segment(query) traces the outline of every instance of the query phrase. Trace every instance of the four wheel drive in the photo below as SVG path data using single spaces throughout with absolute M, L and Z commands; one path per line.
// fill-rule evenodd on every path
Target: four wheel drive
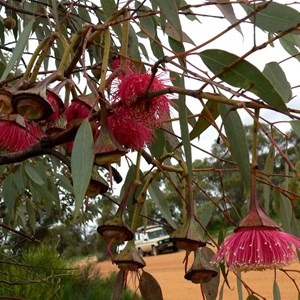
M 169 250 L 176 251 L 176 248 L 174 244 L 171 240 L 170 237 L 163 227 L 159 226 L 149 226 L 145 228 L 143 227 L 139 227 L 135 235 L 135 245 L 137 249 L 141 255 L 148 254 L 156 255 L 164 252 Z
M 135 235 L 135 245 L 137 249 L 141 255 L 149 254 L 154 255 L 160 254 L 168 251 L 172 251 L 176 252 L 177 250 L 175 244 L 171 241 L 170 237 L 167 232 L 162 228 L 164 227 L 153 225 L 155 226 L 149 226 L 145 228 L 143 227 L 139 227 Z M 127 242 L 125 242 L 119 245 L 118 245 L 116 250 L 119 254 L 125 247 Z

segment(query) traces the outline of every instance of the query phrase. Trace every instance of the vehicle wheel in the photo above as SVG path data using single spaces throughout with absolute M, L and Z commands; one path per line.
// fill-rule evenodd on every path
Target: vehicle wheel
M 139 255 L 142 257 L 145 255 L 142 249 L 140 247 L 138 250 Z
M 155 256 L 159 254 L 158 248 L 156 246 L 152 246 L 152 250 L 151 253 L 154 257 Z

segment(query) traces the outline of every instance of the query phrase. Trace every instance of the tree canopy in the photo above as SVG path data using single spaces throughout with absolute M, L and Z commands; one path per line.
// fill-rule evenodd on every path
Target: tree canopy
M 100 218 L 97 230 L 106 242 L 113 261 L 129 263 L 118 265 L 123 272 L 138 270 L 142 265 L 131 241 L 120 258 L 113 253 L 111 246 L 133 238 L 136 230 L 146 220 L 151 223 L 161 222 L 168 226 L 172 239 L 183 249 L 209 261 L 212 255 L 205 246 L 207 242 L 219 248 L 226 234 L 225 226 L 218 228 L 219 240 L 208 231 L 211 218 L 221 217 L 226 226 L 238 226 L 236 230 L 253 227 L 271 228 L 284 234 L 281 230 L 299 237 L 300 228 L 297 209 L 299 198 L 299 139 L 300 134 L 299 81 L 296 70 L 299 63 L 299 37 L 300 19 L 299 4 L 286 1 L 208 1 L 201 3 L 185 0 L 157 1 L 120 1 L 114 0 L 88 1 L 0 1 L 0 192 L 1 225 L 5 248 L 17 236 L 32 242 L 42 239 L 43 228 L 73 222 L 83 223 Z M 226 268 L 237 272 L 239 264 L 231 264 L 224 253 L 225 264 L 214 268 L 226 276 Z M 197 279 L 209 300 L 210 288 L 218 286 L 218 277 L 209 284 Z M 298 240 L 290 235 L 285 237 L 291 245 L 299 249 Z M 243 217 L 256 214 L 252 225 Z M 264 297 L 247 287 L 250 296 Z M 274 263 L 266 264 L 267 268 L 279 267 Z M 251 262 L 250 269 L 256 268 L 255 261 Z M 155 206 L 156 215 L 147 215 L 152 211 Z M 267 214 L 274 218 L 278 224 L 273 223 Z

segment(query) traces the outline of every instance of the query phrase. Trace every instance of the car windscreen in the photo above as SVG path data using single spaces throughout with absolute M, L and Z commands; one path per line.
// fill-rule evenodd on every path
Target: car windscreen
M 148 238 L 151 239 L 157 238 L 162 236 L 166 235 L 166 232 L 162 229 L 160 230 L 153 231 L 151 232 L 147 232 Z

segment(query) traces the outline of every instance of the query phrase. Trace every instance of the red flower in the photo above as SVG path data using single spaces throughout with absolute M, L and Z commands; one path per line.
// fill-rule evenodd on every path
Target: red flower
M 121 59 L 118 57 L 116 57 L 111 60 L 110 65 L 113 70 L 115 70 L 120 67 L 121 63 Z M 124 66 L 126 66 L 125 70 L 128 66 L 128 70 L 134 67 L 132 67 L 132 62 L 130 60 L 126 59 L 125 62 Z
M 48 101 L 51 105 L 52 106 L 54 111 L 46 120 L 46 122 L 56 122 L 61 114 L 64 108 L 64 105 L 62 101 L 58 95 L 54 92 L 49 89 L 47 89 L 46 92 L 46 96 Z
M 147 87 L 152 77 L 152 73 L 141 73 L 135 70 L 123 76 L 120 77 L 120 83 L 117 88 L 115 95 L 115 99 L 120 99 L 122 103 L 126 105 L 130 105 L 136 101 L 139 96 L 146 92 Z M 155 76 L 148 91 L 157 91 L 166 88 L 166 85 L 159 79 Z M 154 104 L 157 102 L 159 103 L 156 98 L 160 98 L 160 96 L 151 99 Z M 166 96 L 162 99 L 166 100 Z M 145 100 L 140 101 L 148 101 L 149 99 Z M 168 102 L 169 104 L 169 99 Z
M 69 124 L 72 120 L 79 119 L 84 119 L 88 117 L 90 115 L 91 111 L 91 107 L 88 106 L 88 105 L 81 101 L 74 100 L 67 108 L 66 111 L 66 118 Z
M 132 70 L 119 77 L 120 82 L 114 95 L 113 113 L 108 118 L 108 123 L 115 137 L 120 144 L 135 150 L 140 149 L 146 145 L 150 144 L 155 136 L 154 129 L 166 119 L 169 118 L 171 101 L 165 94 L 150 98 L 138 98 L 145 92 L 152 77 L 152 75 L 148 73 L 140 73 L 135 70 Z M 155 76 L 148 91 L 155 91 L 163 89 L 166 87 L 162 81 Z
M 119 105 L 114 111 L 107 119 L 108 125 L 117 141 L 122 145 L 135 150 L 143 148 L 145 145 L 150 144 L 154 136 L 154 129 L 146 126 L 143 119 L 143 115 L 137 113 L 134 109 Z
M 281 231 L 277 228 L 260 226 L 262 227 L 238 227 L 235 233 L 226 239 L 212 259 L 214 263 L 226 262 L 230 270 L 260 270 L 277 267 L 282 267 L 298 260 L 298 257 L 295 248 L 300 249 L 300 239 L 290 234 Z
M 298 260 L 296 248 L 300 250 L 300 239 L 290 234 L 284 232 L 280 230 L 278 225 L 269 218 L 263 211 L 258 202 L 256 187 L 256 170 L 252 170 L 252 174 L 250 202 L 250 208 L 248 213 L 245 218 L 241 220 L 233 235 L 225 239 L 216 254 L 213 256 L 212 261 L 214 263 L 226 262 L 229 269 L 246 271 L 249 270 L 261 270 L 269 268 L 282 267 Z
M 26 124 L 26 128 L 16 122 L 12 121 L 0 120 L 0 149 L 12 152 L 24 150 L 37 143 L 39 140 L 45 133 L 40 130 L 34 123 L 30 123 Z

